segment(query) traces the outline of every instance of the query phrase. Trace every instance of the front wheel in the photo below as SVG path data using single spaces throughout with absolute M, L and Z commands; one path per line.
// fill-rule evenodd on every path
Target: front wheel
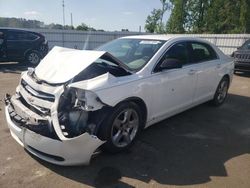
M 212 102 L 213 105 L 218 106 L 222 105 L 224 102 L 227 96 L 229 86 L 229 82 L 228 78 L 224 77 L 223 77 L 218 86 L 213 99 Z
M 132 102 L 127 102 L 129 103 L 122 103 L 116 107 L 112 113 L 102 125 L 100 128 L 100 137 L 105 140 L 106 140 L 106 142 L 103 147 L 107 151 L 112 153 L 116 153 L 127 149 L 133 144 L 136 138 L 141 127 L 142 121 L 141 113 L 140 109 L 136 104 Z

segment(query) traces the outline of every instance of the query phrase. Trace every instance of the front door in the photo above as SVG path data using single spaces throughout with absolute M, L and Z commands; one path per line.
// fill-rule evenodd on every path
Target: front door
M 167 58 L 173 59 L 177 59 L 184 65 L 189 61 L 187 46 L 186 42 L 182 42 L 176 44 L 169 48 L 162 58 L 159 63 L 156 67 L 156 72 L 152 74 L 152 78 L 154 85 L 152 88 L 151 115 L 151 120 L 165 118 L 185 109 L 189 107 L 192 103 L 193 98 L 196 84 L 197 76 L 195 71 L 195 65 L 191 66 L 184 66 L 180 68 L 167 70 L 157 71 L 157 67 Z

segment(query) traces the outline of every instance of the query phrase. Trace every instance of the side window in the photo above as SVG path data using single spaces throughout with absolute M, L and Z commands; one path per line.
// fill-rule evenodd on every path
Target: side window
M 178 60 L 181 64 L 187 64 L 188 62 L 188 53 L 185 41 L 174 45 L 169 49 L 167 51 L 164 55 L 162 59 L 160 61 L 161 64 L 165 59 L 174 59 Z
M 189 46 L 190 54 L 191 54 L 190 57 L 191 63 L 197 63 L 205 61 L 209 61 L 212 60 L 217 59 L 217 55 L 215 51 L 214 51 L 212 47 L 207 44 L 198 42 L 191 42 Z
M 9 31 L 7 38 L 7 40 L 21 40 L 19 41 L 24 40 L 34 40 L 39 37 L 31 33 L 25 32 L 19 32 L 13 31 Z
M 17 35 L 17 40 L 27 40 L 27 33 L 23 32 L 18 32 Z
M 34 34 L 30 33 L 28 33 L 25 35 L 25 39 L 28 40 L 34 40 L 38 38 L 38 36 Z
M 162 58 L 161 58 L 154 71 L 157 72 L 162 69 L 160 67 L 164 62 L 165 60 L 169 60 L 169 62 L 172 62 L 177 60 L 181 65 L 181 66 L 187 64 L 188 64 L 189 60 L 188 51 L 186 42 L 181 42 L 176 44 L 175 44 L 166 51 Z
M 17 32 L 9 31 L 7 34 L 7 40 L 17 40 L 18 38 L 18 33 Z
M 0 31 L 0 39 L 4 39 L 4 32 Z

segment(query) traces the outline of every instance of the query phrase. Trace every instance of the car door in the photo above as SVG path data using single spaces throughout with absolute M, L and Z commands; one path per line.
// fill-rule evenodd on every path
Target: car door
M 218 74 L 220 67 L 221 69 L 220 61 L 216 53 L 210 45 L 202 42 L 191 41 L 187 43 L 187 45 L 190 56 L 190 62 L 191 66 L 195 65 L 194 70 L 194 71 L 197 76 L 197 80 L 194 97 L 193 100 L 194 103 L 200 103 L 208 100 L 212 98 L 219 82 L 219 74 Z
M 152 99 L 151 103 L 152 115 L 152 119 L 163 119 L 181 111 L 185 110 L 187 108 L 192 105 L 192 101 L 194 94 L 196 81 L 197 77 L 192 66 L 185 66 L 189 61 L 189 57 L 186 42 L 180 42 L 173 45 L 168 49 L 159 62 L 155 68 L 153 72 L 152 81 L 154 84 L 152 87 Z M 182 68 L 165 70 L 157 70 L 165 58 L 178 59 L 183 66 Z
M 9 31 L 7 37 L 7 54 L 9 58 L 13 59 L 17 59 L 24 58 L 24 53 L 30 48 L 31 44 L 32 41 L 27 39 L 27 37 L 28 33 L 23 31 Z

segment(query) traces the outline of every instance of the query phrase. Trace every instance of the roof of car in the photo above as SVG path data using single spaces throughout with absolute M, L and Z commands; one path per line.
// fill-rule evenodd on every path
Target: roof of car
M 28 31 L 28 27 L 27 30 L 25 27 L 24 29 L 20 28 L 14 28 L 4 27 L 0 27 L 0 30 L 17 31 L 20 31 L 33 33 L 43 36 L 41 33 L 29 30 Z
M 4 27 L 0 27 L 0 30 L 10 30 L 23 31 L 30 31 L 28 30 L 24 28 L 25 29 L 21 28 L 16 28 Z
M 166 41 L 172 39 L 176 39 L 176 38 L 184 40 L 197 40 L 204 41 L 203 39 L 196 37 L 187 36 L 183 35 L 184 36 L 178 35 L 167 34 L 163 34 L 161 35 L 139 35 L 131 36 L 123 37 L 121 38 L 136 39 L 140 39 L 155 40 L 164 40 Z

